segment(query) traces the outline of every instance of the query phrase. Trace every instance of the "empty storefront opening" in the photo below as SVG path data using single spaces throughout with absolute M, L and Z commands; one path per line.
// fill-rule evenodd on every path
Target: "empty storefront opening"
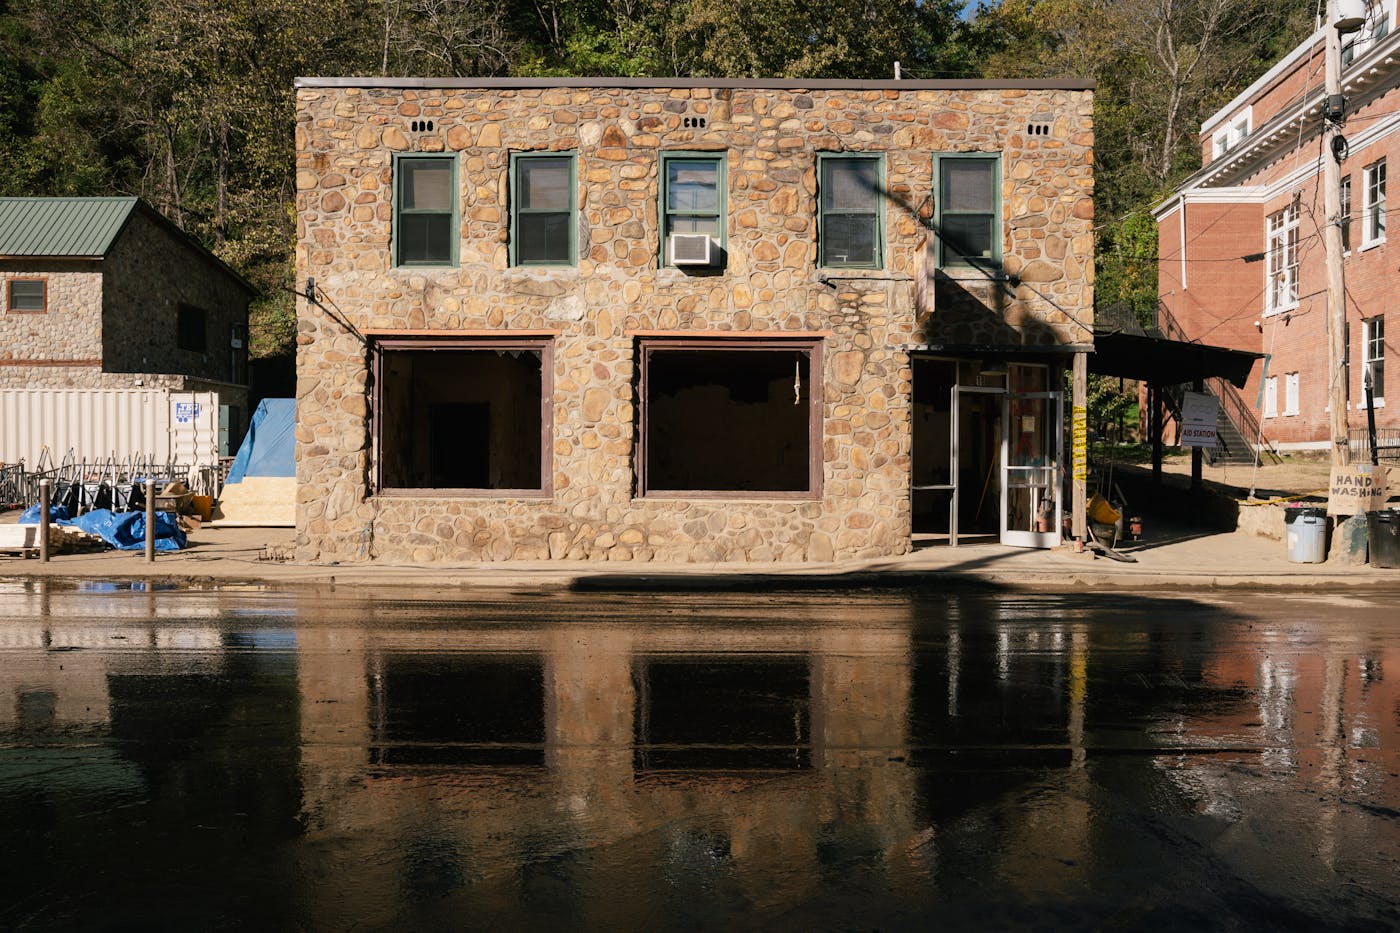
M 640 435 L 639 479 L 642 493 L 816 495 L 820 487 L 819 430 L 820 386 L 813 383 L 819 369 L 817 344 L 807 341 L 798 346 L 766 343 L 712 345 L 659 342 L 645 345 L 642 354 L 643 419 Z
M 550 477 L 545 461 L 548 412 L 546 407 L 549 345 L 542 341 L 482 344 L 416 344 L 410 341 L 385 342 L 377 346 L 375 426 L 379 489 L 385 492 L 422 489 L 505 492 L 545 492 Z

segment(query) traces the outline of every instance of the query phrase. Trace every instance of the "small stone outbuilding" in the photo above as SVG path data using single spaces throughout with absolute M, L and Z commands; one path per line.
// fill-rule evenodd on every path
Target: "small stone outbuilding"
M 154 389 L 218 393 L 235 446 L 247 408 L 248 305 L 257 291 L 243 278 L 146 203 L 132 197 L 43 198 L 0 198 L 0 389 Z
M 309 561 L 645 560 L 670 561 L 820 561 L 906 553 L 917 529 L 947 541 L 986 532 L 1009 542 L 1044 546 L 1059 541 L 1063 474 L 1062 377 L 1072 357 L 1092 349 L 1092 86 L 1085 82 L 302 78 L 297 84 L 298 558 Z

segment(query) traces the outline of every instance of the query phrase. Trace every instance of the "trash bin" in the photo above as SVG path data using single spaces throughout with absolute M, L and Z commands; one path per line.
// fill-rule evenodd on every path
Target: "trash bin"
M 1394 569 L 1400 568 L 1400 510 L 1390 509 L 1367 512 L 1367 521 L 1368 541 L 1371 565 L 1379 568 Z
M 1297 563 L 1323 563 L 1326 558 L 1326 510 L 1322 508 L 1299 507 L 1285 509 L 1286 538 L 1288 561 Z

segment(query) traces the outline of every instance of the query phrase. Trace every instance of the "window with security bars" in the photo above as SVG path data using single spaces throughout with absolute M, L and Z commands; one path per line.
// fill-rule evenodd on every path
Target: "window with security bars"
M 396 266 L 456 265 L 456 173 L 455 158 L 451 156 L 404 156 L 395 160 L 395 216 L 394 237 Z
M 1364 169 L 1364 184 L 1363 227 L 1362 248 L 1368 247 L 1385 241 L 1386 226 L 1386 164 L 1383 159 Z
M 512 156 L 512 220 L 511 243 L 513 265 L 571 265 L 577 262 L 575 158 L 572 154 L 549 154 L 517 153 Z
M 1001 257 L 1000 231 L 1001 227 L 1000 158 L 996 155 L 946 155 L 939 158 L 937 170 L 937 204 L 940 265 L 989 267 L 999 264 Z
M 1268 249 L 1267 255 L 1268 297 L 1267 310 L 1271 313 L 1294 308 L 1298 303 L 1298 243 L 1299 209 L 1296 201 L 1285 208 L 1268 216 L 1267 221 Z
M 881 211 L 882 164 L 878 156 L 821 155 L 818 159 L 819 171 L 819 224 L 820 265 L 830 267 L 880 268 L 882 264 Z

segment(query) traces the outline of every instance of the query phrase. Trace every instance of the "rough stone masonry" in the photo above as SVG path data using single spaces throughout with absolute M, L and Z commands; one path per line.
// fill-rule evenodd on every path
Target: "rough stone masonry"
M 297 557 L 306 561 L 462 562 L 487 560 L 824 561 L 905 553 L 910 547 L 911 347 L 977 348 L 1083 344 L 1092 319 L 1092 92 L 1086 83 L 861 82 L 696 82 L 447 80 L 301 79 L 297 93 L 297 282 L 311 278 L 355 334 L 321 306 L 298 299 Z M 638 497 L 634 466 L 639 342 L 656 335 L 803 334 L 820 340 L 820 489 L 805 499 Z M 552 488 L 548 495 L 515 497 L 375 494 L 370 354 L 365 343 L 386 335 L 471 336 L 546 333 L 552 342 Z M 930 242 L 935 154 L 970 151 L 1000 153 L 1003 276 L 935 270 Z M 720 274 L 696 275 L 661 262 L 658 200 L 661 151 L 717 151 L 727 154 L 727 259 Z M 861 274 L 818 268 L 816 156 L 827 151 L 884 154 L 884 267 Z M 578 262 L 569 268 L 510 266 L 509 154 L 540 150 L 577 153 Z M 393 155 L 413 152 L 458 154 L 457 266 L 397 268 L 392 253 Z

